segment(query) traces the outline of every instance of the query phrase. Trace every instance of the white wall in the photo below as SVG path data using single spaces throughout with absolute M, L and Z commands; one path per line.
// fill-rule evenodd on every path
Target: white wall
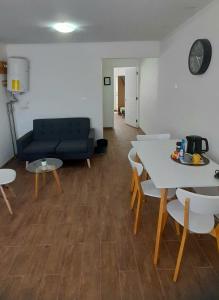
M 157 122 L 154 126 L 154 130 L 159 131 L 159 130 L 171 132 L 175 137 L 184 136 L 191 134 L 197 134 L 202 136 L 208 138 L 210 147 L 210 155 L 219 162 L 219 127 L 218 123 L 219 117 L 219 37 L 219 1 L 214 2 L 201 11 L 182 26 L 171 36 L 161 43 L 159 86 L 159 101 L 156 106 L 157 114 L 156 118 Z M 194 76 L 189 72 L 188 65 L 188 57 L 191 45 L 197 38 L 207 38 L 211 41 L 213 49 L 213 57 L 209 68 L 206 73 L 200 76 Z
M 97 137 L 102 137 L 103 131 L 103 112 L 102 89 L 103 85 L 102 70 L 102 59 L 107 58 L 115 58 L 119 57 L 123 58 L 134 57 L 148 57 L 159 54 L 159 42 L 117 42 L 115 43 L 79 43 L 65 44 L 39 44 L 19 45 L 13 44 L 7 46 L 7 52 L 8 56 L 20 56 L 27 57 L 30 61 L 30 91 L 25 95 L 20 97 L 20 103 L 16 105 L 15 118 L 16 116 L 17 133 L 19 137 L 32 128 L 32 122 L 33 118 L 48 117 L 86 116 L 91 118 L 91 122 L 97 133 Z M 113 77 L 111 66 L 109 76 L 106 70 L 104 75 Z
M 150 134 L 152 133 L 156 133 L 157 112 L 158 108 L 158 96 L 157 98 L 158 90 L 158 83 L 159 65 L 158 67 L 159 59 L 157 58 L 153 58 L 149 59 L 142 59 L 140 66 L 140 99 L 139 108 L 140 120 L 139 124 L 141 129 L 146 133 Z
M 6 79 L 5 75 L 0 75 L 0 167 L 2 166 L 13 157 L 13 153 L 12 142 L 10 132 L 9 122 L 7 113 L 6 102 L 6 98 L 5 89 L 2 85 L 2 80 Z M 0 60 L 2 60 L 6 59 L 6 49 L 4 45 L 0 43 Z
M 135 67 L 139 68 L 140 60 L 141 56 L 138 57 L 140 58 L 126 59 L 104 59 L 103 62 L 103 78 L 104 76 L 109 77 L 111 77 L 111 85 L 109 86 L 103 86 L 103 126 L 106 127 L 114 127 L 114 115 L 113 111 L 114 103 L 114 68 L 133 67 Z M 158 51 L 156 54 L 158 55 Z M 151 55 L 149 56 L 152 56 L 152 52 Z

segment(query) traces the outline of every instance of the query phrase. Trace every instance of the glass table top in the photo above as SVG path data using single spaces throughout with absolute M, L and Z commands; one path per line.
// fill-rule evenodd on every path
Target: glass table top
M 42 158 L 44 159 L 39 159 L 32 162 L 27 165 L 26 170 L 32 173 L 38 173 L 51 172 L 58 169 L 63 165 L 63 161 L 59 159 L 55 158 Z

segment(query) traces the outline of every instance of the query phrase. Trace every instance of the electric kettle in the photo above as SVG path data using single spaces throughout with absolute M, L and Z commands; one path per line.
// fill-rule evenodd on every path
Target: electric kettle
M 197 153 L 201 155 L 202 154 L 209 151 L 209 149 L 208 140 L 199 136 L 191 135 L 186 137 L 187 141 L 187 151 L 185 152 L 192 154 Z M 205 148 L 203 148 L 203 140 L 205 144 Z

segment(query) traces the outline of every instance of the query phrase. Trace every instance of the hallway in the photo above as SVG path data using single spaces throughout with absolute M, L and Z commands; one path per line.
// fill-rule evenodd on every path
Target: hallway
M 1 203 L 0 217 L 0 251 L 1 255 L 0 282 L 0 299 L 7 300 L 56 300 L 74 299 L 107 300 L 119 300 L 190 299 L 219 299 L 219 258 L 216 247 L 216 242 L 209 235 L 198 239 L 195 235 L 190 236 L 184 258 L 182 272 L 177 283 L 171 281 L 179 244 L 171 221 L 164 232 L 158 268 L 154 269 L 152 262 L 152 258 L 157 221 L 159 202 L 148 199 L 143 208 L 143 218 L 138 235 L 133 237 L 132 228 L 133 216 L 129 208 L 130 195 L 129 191 L 131 172 L 127 158 L 131 140 L 135 138 L 138 130 L 126 125 L 121 118 L 117 118 L 114 130 L 106 129 L 104 133 L 109 142 L 108 152 L 104 155 L 95 156 L 91 162 L 92 168 L 88 169 L 85 162 L 66 163 L 60 171 L 60 177 L 64 192 L 61 196 L 57 194 L 55 185 L 52 179 L 48 181 L 47 186 L 41 189 L 38 201 L 33 200 L 33 176 L 24 170 L 24 164 L 14 160 L 9 165 L 17 170 L 17 181 L 13 184 L 18 198 L 10 200 L 15 213 L 13 217 L 9 216 L 6 207 Z

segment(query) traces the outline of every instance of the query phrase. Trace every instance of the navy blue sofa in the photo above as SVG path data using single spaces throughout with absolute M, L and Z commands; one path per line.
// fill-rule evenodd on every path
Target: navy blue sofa
M 17 154 L 19 159 L 27 161 L 31 161 L 42 158 L 49 157 L 55 157 L 63 160 L 86 159 L 90 159 L 94 152 L 95 133 L 93 129 L 90 128 L 90 122 L 89 118 L 59 118 L 55 119 L 37 119 L 33 121 L 33 130 L 27 133 L 17 140 Z

